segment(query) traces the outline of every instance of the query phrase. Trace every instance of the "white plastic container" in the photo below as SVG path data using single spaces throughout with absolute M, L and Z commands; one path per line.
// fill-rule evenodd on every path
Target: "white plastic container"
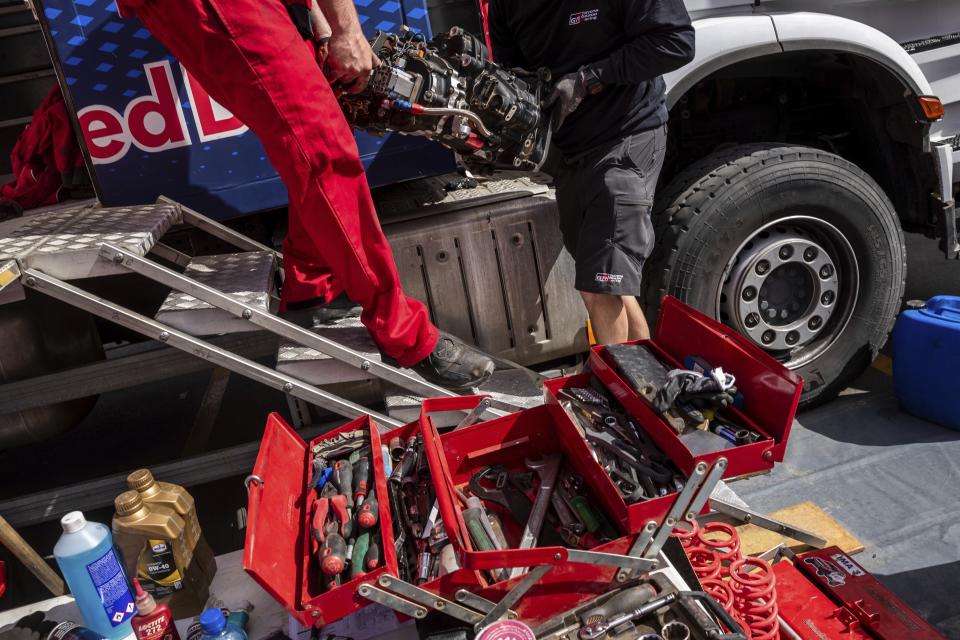
M 62 517 L 61 522 L 64 531 L 54 548 L 54 555 L 82 615 L 86 626 L 109 640 L 120 640 L 133 634 L 130 620 L 136 613 L 135 603 L 119 558 L 114 549 L 110 529 L 104 524 L 86 521 L 81 511 L 73 511 Z

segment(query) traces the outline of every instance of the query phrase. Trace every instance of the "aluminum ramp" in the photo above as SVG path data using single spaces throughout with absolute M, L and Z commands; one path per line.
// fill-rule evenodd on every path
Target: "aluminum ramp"
M 366 408 L 322 389 L 319 385 L 373 377 L 415 398 L 457 395 L 419 377 L 410 370 L 395 368 L 383 362 L 362 326 L 350 327 L 356 340 L 350 341 L 338 327 L 313 332 L 273 315 L 278 270 L 282 267 L 282 255 L 176 202 L 163 198 L 153 205 L 103 208 L 92 202 L 53 210 L 30 217 L 0 239 L 0 299 L 21 285 L 40 292 L 284 392 L 290 397 L 349 418 L 370 415 L 385 427 L 398 426 L 405 421 Z M 71 280 L 133 272 L 172 289 L 154 320 L 77 287 Z M 275 334 L 301 358 L 284 358 L 282 348 L 277 368 L 269 367 L 217 347 L 199 336 L 260 329 Z M 196 227 L 242 250 L 238 253 L 191 257 L 165 246 L 160 240 L 171 227 L 181 224 Z M 532 394 L 528 388 L 523 402 L 504 395 L 487 415 L 498 415 L 529 404 Z M 311 373 L 311 358 L 337 370 L 318 377 Z M 172 263 L 183 272 L 155 260 L 156 256 Z

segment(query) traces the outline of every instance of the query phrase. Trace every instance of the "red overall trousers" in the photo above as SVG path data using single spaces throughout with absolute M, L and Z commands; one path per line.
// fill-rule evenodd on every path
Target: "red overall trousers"
M 283 244 L 285 278 L 282 296 L 283 303 L 322 297 L 329 301 L 343 291 L 364 309 L 361 318 L 382 351 L 406 367 L 421 361 L 433 350 L 438 336 L 423 304 L 404 295 L 390 247 L 381 230 L 351 130 L 309 46 L 294 27 L 283 0 L 127 0 L 124 14 L 135 13 L 152 34 L 172 52 L 213 98 L 244 122 L 258 137 L 289 191 L 289 232 Z

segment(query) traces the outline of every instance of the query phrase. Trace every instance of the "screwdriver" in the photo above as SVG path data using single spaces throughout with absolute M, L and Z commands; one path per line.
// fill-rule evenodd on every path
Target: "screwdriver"
M 339 493 L 346 497 L 347 507 L 350 508 L 354 507 L 352 486 L 353 474 L 352 466 L 349 461 L 339 460 L 334 465 L 334 473 L 333 477 Z
M 371 537 L 369 532 L 364 532 L 357 537 L 354 544 L 353 553 L 351 560 L 351 567 L 350 576 L 353 578 L 362 575 L 366 572 L 365 567 L 365 562 L 366 556 L 369 550 Z
M 328 531 L 326 538 L 320 552 L 321 571 L 327 576 L 332 577 L 339 575 L 345 567 L 346 559 L 346 543 L 343 537 L 335 531 Z
M 380 566 L 380 553 L 379 544 L 377 540 L 378 536 L 375 534 L 370 536 L 370 543 L 367 551 L 364 557 L 363 562 L 364 567 L 367 571 L 371 571 Z
M 354 487 L 353 494 L 354 500 L 357 506 L 362 504 L 367 495 L 369 487 L 370 463 L 369 458 L 365 456 L 359 459 L 357 463 L 353 466 L 353 483 Z
M 363 529 L 368 529 L 374 527 L 378 521 L 378 501 L 375 493 L 371 492 L 366 500 L 358 507 L 356 519 L 359 526 Z

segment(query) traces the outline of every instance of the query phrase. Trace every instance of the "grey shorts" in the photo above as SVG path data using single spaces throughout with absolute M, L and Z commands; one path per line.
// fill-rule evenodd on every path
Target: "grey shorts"
M 579 291 L 616 295 L 641 295 L 641 271 L 654 246 L 654 233 L 651 221 L 651 212 L 656 184 L 664 160 L 667 124 L 636 134 L 614 144 L 605 145 L 576 158 L 564 158 L 551 167 L 554 176 L 561 231 L 565 247 L 576 261 L 576 287 Z

